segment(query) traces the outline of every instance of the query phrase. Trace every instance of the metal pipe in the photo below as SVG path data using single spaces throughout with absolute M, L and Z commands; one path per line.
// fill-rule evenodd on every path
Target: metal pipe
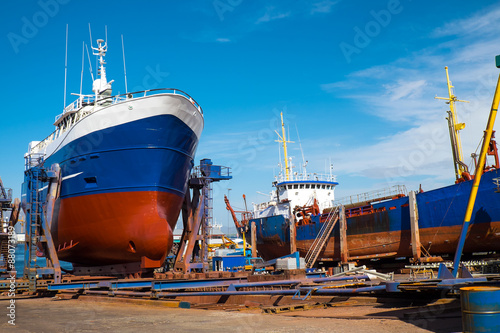
M 311 282 L 315 283 L 320 283 L 334 281 L 343 281 L 357 279 L 369 279 L 369 276 L 367 275 L 357 275 L 353 276 L 347 276 L 335 277 L 331 277 L 316 279 Z
M 162 292 L 157 294 L 158 297 L 175 297 L 198 296 L 222 296 L 245 295 L 294 295 L 301 289 L 290 289 L 286 290 L 270 290 L 248 291 L 226 291 L 204 292 L 199 292 L 167 293 Z M 325 294 L 329 295 L 334 294 L 352 294 L 357 293 L 378 291 L 382 291 L 386 289 L 386 285 L 378 285 L 376 286 L 365 287 L 350 289 L 328 289 L 322 288 L 314 290 L 313 293 L 320 295 Z M 312 289 L 310 288 L 300 288 L 306 290 Z
M 260 287 L 266 286 L 285 285 L 299 284 L 303 281 L 299 280 L 279 280 L 277 281 L 256 282 L 252 283 L 240 283 L 234 284 L 232 285 L 236 288 L 241 288 Z
M 288 289 L 284 290 L 271 290 L 249 291 L 225 291 L 203 292 L 195 292 L 171 293 L 167 293 L 161 292 L 156 295 L 159 297 L 174 297 L 197 296 L 221 296 L 244 295 L 293 295 L 298 291 L 295 289 Z
M 99 295 L 104 295 L 113 296 L 117 295 L 126 296 L 150 297 L 152 296 L 152 292 L 142 292 L 126 291 L 106 290 L 88 290 L 84 293 L 88 295 L 94 295 L 92 294 Z
M 222 280 L 198 280 L 188 281 L 190 280 L 178 281 L 175 280 L 171 281 L 166 280 L 160 281 L 152 281 L 152 290 L 156 290 L 181 289 L 197 288 L 212 287 L 217 287 L 228 286 L 232 284 L 237 284 L 238 278 L 232 278 L 234 279 Z
M 498 107 L 500 100 L 500 75 L 499 75 L 490 113 L 485 133 L 479 160 L 474 179 L 467 207 L 457 248 L 454 259 L 453 271 L 452 273 L 455 278 L 457 275 L 465 241 L 472 214 L 477 193 L 484 167 L 488 148 L 490 143 Z
M 99 290 L 87 290 L 86 289 L 85 294 L 90 294 L 105 295 L 109 295 L 109 291 Z
M 381 291 L 386 290 L 386 286 L 384 285 L 379 285 L 375 286 L 365 287 L 351 289 L 351 288 L 347 289 L 335 288 L 324 289 L 326 288 L 319 289 L 314 291 L 314 294 L 345 294 L 360 293 L 364 292 Z

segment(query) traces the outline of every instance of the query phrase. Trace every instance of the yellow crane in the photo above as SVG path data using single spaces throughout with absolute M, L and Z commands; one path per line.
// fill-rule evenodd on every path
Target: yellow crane
M 284 154 L 285 165 L 286 181 L 289 181 L 290 179 L 289 175 L 290 171 L 288 165 L 287 145 L 285 144 L 289 143 L 293 143 L 293 141 L 287 141 L 286 139 L 285 128 L 283 118 L 283 112 L 280 113 L 281 116 L 281 120 L 282 134 L 281 136 L 275 129 L 275 131 L 279 138 L 280 139 L 275 141 L 283 144 Z
M 459 131 L 465 128 L 465 123 L 458 123 L 456 111 L 455 106 L 455 102 L 461 102 L 470 103 L 467 101 L 457 99 L 453 92 L 453 87 L 449 78 L 448 67 L 445 67 L 448 89 L 449 97 L 434 97 L 437 99 L 447 100 L 446 104 L 450 104 L 450 111 L 448 111 L 448 122 L 453 155 L 456 178 L 457 181 L 464 179 L 464 173 L 469 177 L 469 171 L 467 165 L 463 162 L 462 149 L 461 144 L 460 135 Z

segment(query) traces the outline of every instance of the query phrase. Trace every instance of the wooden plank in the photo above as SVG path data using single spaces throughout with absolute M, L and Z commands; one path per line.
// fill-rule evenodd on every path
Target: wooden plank
M 296 235 L 295 218 L 293 213 L 291 211 L 290 214 L 290 222 L 289 220 L 290 226 L 290 253 L 292 254 L 296 252 L 297 251 L 296 244 Z
M 349 260 L 349 256 L 347 242 L 347 227 L 345 211 L 345 207 L 341 205 L 340 212 L 340 218 L 339 222 L 340 234 L 340 240 L 341 260 L 342 264 L 346 264 Z
M 418 213 L 418 209 L 417 204 L 416 195 L 414 191 L 410 191 L 408 196 L 409 198 L 410 221 L 411 231 L 411 237 L 412 251 L 414 262 L 419 262 L 421 257 L 421 246 L 419 233 L 418 218 L 419 220 Z

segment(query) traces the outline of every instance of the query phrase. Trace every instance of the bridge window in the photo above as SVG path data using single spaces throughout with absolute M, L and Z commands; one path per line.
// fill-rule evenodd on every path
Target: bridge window
M 304 189 L 304 184 L 300 184 L 300 189 Z
M 324 189 L 325 189 L 326 186 L 324 185 L 323 184 L 321 188 Z
M 294 184 L 294 189 L 298 189 L 298 184 Z
M 306 184 L 305 187 L 307 189 L 311 188 L 310 187 L 310 184 Z
M 292 185 L 288 185 L 288 189 L 292 189 Z

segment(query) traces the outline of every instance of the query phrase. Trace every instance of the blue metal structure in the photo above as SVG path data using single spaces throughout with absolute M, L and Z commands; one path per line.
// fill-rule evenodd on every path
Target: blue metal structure
M 61 269 L 52 238 L 50 230 L 50 222 L 52 215 L 54 202 L 57 195 L 60 182 L 60 173 L 59 168 L 56 164 L 50 170 L 46 170 L 40 160 L 33 164 L 30 155 L 27 159 L 23 188 L 24 187 L 26 191 L 25 203 L 26 209 L 26 235 L 24 265 L 24 277 L 29 280 L 29 292 L 36 292 L 36 284 L 37 276 L 53 276 L 55 284 L 61 282 Z M 39 244 L 42 244 L 42 250 L 46 256 L 46 267 L 40 267 L 37 264 L 37 252 Z M 55 196 L 47 195 L 55 192 Z

